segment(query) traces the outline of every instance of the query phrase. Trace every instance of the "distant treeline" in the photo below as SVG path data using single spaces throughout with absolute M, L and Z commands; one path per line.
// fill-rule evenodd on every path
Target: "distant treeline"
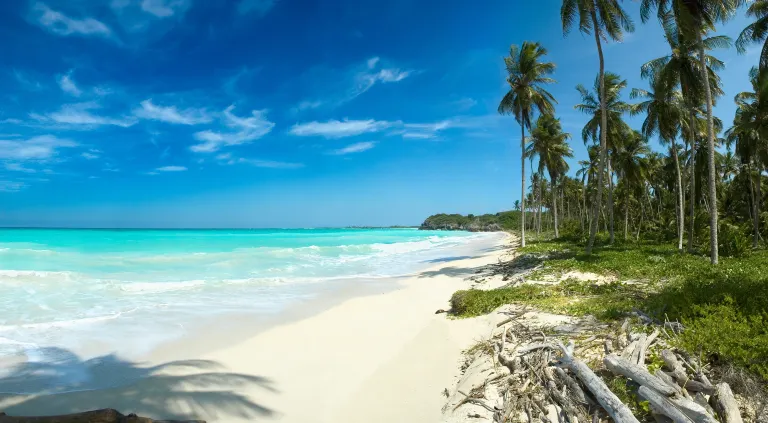
M 520 229 L 520 211 L 506 211 L 494 214 L 487 214 L 476 216 L 472 214 L 467 215 L 453 214 L 436 214 L 428 217 L 420 227 L 420 229 L 429 230 L 464 230 L 476 232 L 489 231 L 500 231 L 505 230 L 512 231 Z

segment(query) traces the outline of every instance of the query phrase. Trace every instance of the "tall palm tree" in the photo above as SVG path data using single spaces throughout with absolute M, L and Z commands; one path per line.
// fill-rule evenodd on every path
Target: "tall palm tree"
M 630 96 L 633 100 L 639 98 L 643 100 L 633 107 L 632 114 L 644 112 L 646 116 L 642 126 L 642 132 L 645 137 L 649 138 L 657 134 L 662 144 L 671 144 L 670 148 L 674 160 L 676 175 L 677 207 L 678 250 L 683 250 L 684 212 L 682 177 L 677 145 L 675 140 L 679 131 L 680 123 L 683 113 L 683 101 L 681 92 L 673 89 L 661 77 L 651 81 L 653 92 L 640 89 L 633 89 Z
M 682 135 L 687 147 L 693 150 L 690 156 L 688 174 L 694 175 L 697 142 L 697 118 L 705 101 L 705 81 L 698 56 L 698 46 L 696 37 L 691 37 L 688 32 L 679 30 L 677 23 L 675 9 L 659 8 L 659 19 L 664 30 L 666 39 L 670 47 L 670 54 L 650 61 L 641 67 L 641 77 L 653 80 L 663 80 L 665 86 L 673 87 L 679 85 L 687 111 L 682 127 Z M 709 84 L 713 96 L 718 97 L 723 95 L 720 79 L 716 72 L 724 68 L 724 63 L 713 56 L 706 54 L 705 59 Z M 692 179 L 689 185 L 690 191 L 688 250 L 692 250 L 695 213 L 695 197 L 696 181 Z M 718 48 L 726 48 L 730 46 L 730 38 L 723 36 L 712 36 L 701 41 L 706 52 Z M 706 118 L 703 127 L 706 134 Z
M 752 91 L 742 92 L 734 96 L 737 107 L 733 126 L 725 133 L 729 144 L 735 141 L 736 145 L 736 152 L 747 167 L 749 174 L 751 189 L 753 225 L 754 232 L 753 247 L 757 248 L 759 240 L 759 217 L 761 210 L 761 176 L 763 167 L 768 161 L 768 143 L 765 138 L 768 134 L 768 68 L 760 69 L 754 66 L 750 72 L 750 79 L 752 86 Z M 753 181 L 752 169 L 757 169 L 757 184 Z
M 711 264 L 717 264 L 719 260 L 718 253 L 718 213 L 717 202 L 715 150 L 715 137 L 713 113 L 713 96 L 707 69 L 705 46 L 703 40 L 703 33 L 714 29 L 717 23 L 725 22 L 733 16 L 738 8 L 744 4 L 746 0 L 641 0 L 641 14 L 643 22 L 647 20 L 651 9 L 655 7 L 661 20 L 672 12 L 677 20 L 678 31 L 685 33 L 687 38 L 696 40 L 701 75 L 701 79 L 705 81 L 704 88 L 707 122 L 707 140 L 709 180 Z
M 755 21 L 747 26 L 740 34 L 736 42 L 736 46 L 740 53 L 745 52 L 747 45 L 754 43 L 764 42 L 760 56 L 759 65 L 760 69 L 764 69 L 768 68 L 768 0 L 754 0 L 747 9 L 747 16 L 755 18 Z
M 599 58 L 599 93 L 605 92 L 605 64 L 601 40 L 607 40 L 622 41 L 624 31 L 631 32 L 635 30 L 631 19 L 621 7 L 618 0 L 563 0 L 561 11 L 561 19 L 565 35 L 576 25 L 582 33 L 594 35 Z M 598 177 L 598 185 L 593 204 L 593 218 L 590 225 L 590 234 L 586 249 L 587 254 L 591 254 L 597 230 L 598 216 L 602 202 L 603 172 L 607 162 L 607 149 L 606 132 L 608 125 L 608 112 L 605 101 L 604 96 L 600 96 L 601 124 L 600 142 L 601 150 Z
M 569 167 L 564 157 L 573 157 L 573 153 L 567 142 L 571 134 L 564 133 L 559 120 L 550 115 L 542 115 L 537 120 L 535 128 L 531 131 L 531 141 L 527 148 L 526 155 L 531 158 L 538 157 L 540 169 L 546 167 L 551 181 L 552 201 L 552 209 L 555 237 L 559 237 L 557 195 L 558 179 L 568 171 Z
M 586 144 L 589 140 L 597 142 L 602 134 L 606 133 L 606 151 L 615 151 L 615 145 L 616 141 L 626 129 L 627 125 L 622 119 L 623 114 L 631 111 L 631 106 L 621 99 L 621 92 L 627 85 L 626 80 L 622 80 L 619 75 L 609 72 L 604 75 L 603 82 L 605 97 L 601 96 L 599 74 L 594 83 L 594 92 L 590 92 L 580 84 L 576 88 L 580 94 L 583 102 L 573 107 L 586 114 L 591 115 L 591 119 L 586 123 L 582 131 L 582 138 Z M 612 173 L 610 167 L 611 163 L 609 159 L 606 163 L 608 167 L 608 184 L 609 188 L 608 195 L 609 234 L 610 242 L 614 241 L 613 185 Z M 602 131 L 602 103 L 607 111 L 606 121 L 607 121 L 606 131 Z
M 628 235 L 629 200 L 631 192 L 638 191 L 641 186 L 644 182 L 646 175 L 646 166 L 645 157 L 650 151 L 646 139 L 640 132 L 633 130 L 627 130 L 623 135 L 621 144 L 617 150 L 614 159 L 616 168 L 621 176 L 625 190 L 624 213 L 625 211 L 624 234 L 625 241 Z
M 695 206 L 702 203 L 702 199 L 701 190 L 697 188 L 700 182 L 708 176 L 701 165 L 701 160 L 707 161 L 708 154 L 702 155 L 701 150 L 708 152 L 709 148 L 705 141 L 707 136 L 708 126 L 705 110 L 699 107 L 692 110 L 690 121 L 686 120 L 681 121 L 681 132 L 690 136 L 692 140 L 692 146 L 685 154 L 683 161 L 688 163 L 689 170 L 690 198 L 690 214 L 687 247 L 690 252 L 693 248 L 693 241 L 695 230 Z M 723 123 L 719 118 L 715 117 L 713 119 L 715 133 L 719 133 L 723 128 Z
M 499 114 L 512 114 L 520 125 L 521 131 L 521 247 L 525 247 L 525 145 L 526 141 L 525 130 L 531 128 L 531 123 L 535 110 L 542 114 L 553 114 L 556 101 L 552 95 L 544 89 L 543 85 L 555 82 L 550 76 L 554 73 L 555 67 L 554 63 L 541 61 L 548 51 L 538 43 L 525 41 L 520 48 L 514 44 L 510 49 L 509 56 L 504 58 L 507 74 L 507 82 L 510 88 L 501 101 L 498 107 Z

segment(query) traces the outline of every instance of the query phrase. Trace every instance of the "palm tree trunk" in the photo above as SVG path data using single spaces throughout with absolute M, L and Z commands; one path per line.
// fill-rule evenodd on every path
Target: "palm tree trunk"
M 521 121 L 521 131 L 522 135 L 521 142 L 521 148 L 522 152 L 521 157 L 521 224 L 521 247 L 526 247 L 525 230 L 525 197 L 526 193 L 525 184 L 525 128 L 523 123 Z
M 605 99 L 604 59 L 598 27 L 599 27 L 596 15 L 596 11 L 592 7 L 591 16 L 593 23 L 593 32 L 599 56 L 599 74 L 601 119 L 600 136 L 600 156 L 598 164 L 598 174 L 597 189 L 593 204 L 593 219 L 590 225 L 590 233 L 588 242 L 586 248 L 586 253 L 591 254 L 594 245 L 602 200 L 603 180 L 603 176 L 607 155 L 606 129 L 607 125 L 607 113 Z
M 614 188 L 613 179 L 613 175 L 612 166 L 609 158 L 606 162 L 608 173 L 607 171 L 608 181 L 608 209 L 609 219 L 609 243 L 613 244 L 615 240 L 614 217 L 614 199 L 613 194 Z
M 719 259 L 718 242 L 718 214 L 716 184 L 715 149 L 712 96 L 706 64 L 705 52 L 700 29 L 697 33 L 697 39 L 699 47 L 699 54 L 700 66 L 704 82 L 706 99 L 707 125 L 709 169 L 709 189 L 710 211 L 710 234 L 711 264 L 718 264 Z
M 758 207 L 758 203 L 755 184 L 753 179 L 751 162 L 747 164 L 750 183 L 750 191 L 752 203 L 753 233 L 753 248 L 757 248 L 759 240 L 759 222 Z
M 684 204 L 683 199 L 682 178 L 678 154 L 674 140 L 672 140 L 672 151 L 676 170 L 677 188 L 677 201 L 678 207 L 676 207 L 678 223 L 678 250 L 682 251 L 683 247 L 683 235 L 684 227 L 683 214 Z
M 538 189 L 538 223 L 537 236 L 541 236 L 542 222 L 543 195 L 542 189 L 543 191 L 543 171 L 541 166 L 538 171 L 539 176 Z
M 761 163 L 757 163 L 757 199 L 756 204 L 757 226 L 756 228 L 757 232 L 757 237 L 759 241 L 760 235 L 759 227 L 760 221 L 761 208 L 762 198 L 761 185 L 762 165 Z
M 690 169 L 689 173 L 690 183 L 690 207 L 689 228 L 687 244 L 687 250 L 692 253 L 693 250 L 693 242 L 695 218 L 696 186 L 695 166 L 696 148 L 696 141 L 694 133 L 693 135 L 693 130 L 695 123 L 695 116 L 692 110 L 690 119 L 691 119 L 692 136 L 690 153 L 689 164 Z
M 555 238 L 559 238 L 558 223 L 558 217 L 557 196 L 558 198 L 557 191 L 556 178 L 553 176 L 551 176 L 552 183 L 552 187 L 553 217 L 554 232 Z

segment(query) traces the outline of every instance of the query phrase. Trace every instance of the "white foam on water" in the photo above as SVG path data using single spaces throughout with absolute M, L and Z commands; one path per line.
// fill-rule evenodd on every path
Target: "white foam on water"
M 50 259 L 33 257 L 28 262 L 32 266 L 40 264 L 43 270 L 5 268 L 0 272 L 0 357 L 24 356 L 30 362 L 54 362 L 57 347 L 76 352 L 86 345 L 97 345 L 100 352 L 124 351 L 128 344 L 139 357 L 161 343 L 183 335 L 187 323 L 219 313 L 277 313 L 292 303 L 313 296 L 329 281 L 362 281 L 411 275 L 429 266 L 428 262 L 451 254 L 479 240 L 492 239 L 486 234 L 434 236 L 408 231 L 408 236 L 399 241 L 355 244 L 355 239 L 344 245 L 324 245 L 329 239 L 308 238 L 308 245 L 293 248 L 256 246 L 225 251 L 200 251 L 165 253 L 133 251 L 129 252 L 104 252 L 51 251 Z M 17 254 L 41 255 L 42 249 L 7 249 L 5 244 L 0 261 L 0 268 L 16 263 Z M 56 384 L 86 383 L 78 370 L 64 371 Z

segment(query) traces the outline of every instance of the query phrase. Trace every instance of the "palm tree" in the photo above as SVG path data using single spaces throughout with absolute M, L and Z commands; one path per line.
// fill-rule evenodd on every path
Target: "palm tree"
M 761 210 L 761 177 L 763 165 L 768 162 L 768 145 L 766 145 L 766 135 L 768 135 L 768 78 L 768 69 L 760 69 L 753 67 L 750 72 L 750 79 L 752 86 L 752 91 L 742 92 L 734 96 L 737 107 L 733 126 L 726 132 L 727 142 L 731 145 L 735 140 L 737 153 L 748 169 L 751 188 L 753 226 L 754 232 L 753 247 L 757 248 L 759 240 L 759 217 Z M 754 166 L 757 170 L 757 184 L 753 182 L 752 170 Z
M 642 126 L 642 133 L 648 139 L 658 133 L 661 144 L 671 144 L 670 148 L 674 160 L 676 175 L 677 206 L 678 250 L 682 251 L 683 247 L 684 217 L 684 206 L 681 169 L 677 146 L 675 142 L 683 113 L 682 106 L 683 101 L 681 92 L 674 90 L 660 78 L 651 81 L 653 92 L 640 89 L 633 89 L 630 96 L 633 100 L 640 97 L 643 101 L 633 107 L 632 114 L 643 112 L 647 115 Z
M 660 8 L 659 18 L 665 33 L 665 37 L 670 47 L 670 54 L 650 61 L 641 67 L 641 77 L 653 80 L 664 80 L 664 86 L 671 87 L 679 85 L 685 106 L 688 110 L 687 117 L 682 117 L 682 135 L 687 147 L 691 149 L 688 172 L 690 176 L 694 174 L 697 143 L 697 117 L 704 102 L 706 79 L 702 78 L 701 62 L 698 58 L 698 46 L 695 37 L 691 37 L 684 31 L 679 31 L 675 13 L 671 10 Z M 705 55 L 706 69 L 712 94 L 716 97 L 723 95 L 720 79 L 716 72 L 724 68 L 724 63 L 712 55 Z M 688 251 L 692 250 L 695 213 L 695 206 L 694 202 L 696 185 L 694 180 L 690 182 L 690 206 L 688 242 Z M 706 52 L 716 48 L 726 48 L 730 46 L 730 39 L 725 36 L 712 36 L 701 41 Z M 706 132 L 706 122 L 704 122 L 704 132 Z
M 733 153 L 730 148 L 723 157 L 722 165 L 721 167 L 722 181 L 724 184 L 731 181 L 736 174 L 738 174 L 739 168 L 740 167 L 739 158 L 735 155 Z
M 624 234 L 625 241 L 628 235 L 629 205 L 630 193 L 633 191 L 638 191 L 646 176 L 646 163 L 644 159 L 647 154 L 650 153 L 646 140 L 640 132 L 632 130 L 627 130 L 622 137 L 622 142 L 617 151 L 614 158 L 616 170 L 620 173 L 625 190 L 624 213 L 625 211 Z
M 713 96 L 708 72 L 703 35 L 707 30 L 714 30 L 716 23 L 728 21 L 738 8 L 744 4 L 745 0 L 641 0 L 641 14 L 643 22 L 648 19 L 650 10 L 655 7 L 662 22 L 672 12 L 677 20 L 678 31 L 684 33 L 687 39 L 696 40 L 701 78 L 704 82 L 704 87 L 707 123 L 707 141 L 709 176 L 710 226 L 710 240 L 711 260 L 712 264 L 718 264 L 718 217 L 716 179 L 715 148 L 715 137 L 713 113 Z
M 564 34 L 568 33 L 578 19 L 578 29 L 585 34 L 592 34 L 595 40 L 599 58 L 599 87 L 597 91 L 601 93 L 605 92 L 605 66 L 601 40 L 610 38 L 615 41 L 621 41 L 623 37 L 623 31 L 634 32 L 634 26 L 630 18 L 621 7 L 618 0 L 563 0 L 561 11 L 561 18 Z M 590 234 L 586 249 L 587 254 L 591 254 L 597 230 L 598 216 L 602 202 L 603 172 L 607 162 L 607 153 L 606 128 L 608 128 L 608 112 L 604 97 L 600 95 L 601 125 L 600 142 L 601 150 L 598 177 L 598 185 L 593 204 L 593 218 L 590 225 Z
M 740 53 L 744 53 L 748 44 L 763 42 L 759 63 L 759 68 L 762 69 L 768 68 L 768 0 L 754 0 L 747 9 L 747 16 L 755 18 L 755 22 L 748 25 L 740 34 L 736 42 L 736 46 Z
M 535 110 L 542 114 L 552 114 L 556 101 L 552 95 L 541 86 L 555 82 L 550 76 L 556 70 L 553 62 L 543 62 L 542 58 L 547 54 L 547 50 L 538 43 L 525 41 L 520 48 L 514 44 L 510 49 L 509 56 L 504 58 L 507 74 L 507 82 L 510 88 L 501 101 L 498 107 L 499 114 L 512 114 L 520 125 L 521 129 L 521 149 L 522 153 L 521 162 L 521 246 L 525 247 L 525 128 L 530 129 Z
M 550 115 L 542 115 L 537 120 L 535 128 L 531 131 L 531 142 L 528 146 L 526 153 L 527 157 L 539 157 L 539 169 L 546 167 L 550 177 L 552 197 L 552 211 L 555 237 L 559 237 L 557 195 L 558 178 L 568 171 L 569 167 L 564 157 L 573 157 L 573 153 L 567 142 L 571 135 L 563 132 L 559 120 Z
M 631 106 L 625 102 L 621 100 L 621 92 L 627 85 L 626 80 L 622 80 L 619 75 L 609 72 L 604 75 L 603 84 L 606 94 L 603 100 L 601 96 L 599 75 L 595 80 L 594 87 L 594 92 L 590 92 L 580 84 L 576 88 L 582 97 L 582 102 L 573 107 L 586 114 L 591 115 L 591 119 L 585 125 L 582 131 L 582 137 L 585 144 L 590 140 L 597 142 L 602 133 L 606 133 L 606 145 L 607 151 L 615 151 L 615 142 L 626 129 L 626 124 L 622 119 L 623 114 L 631 111 Z M 609 233 L 610 243 L 614 241 L 613 185 L 612 173 L 610 167 L 610 159 L 606 163 L 608 167 L 608 182 L 609 188 L 608 195 Z M 608 129 L 602 132 L 602 107 L 603 103 L 607 112 L 606 120 Z

